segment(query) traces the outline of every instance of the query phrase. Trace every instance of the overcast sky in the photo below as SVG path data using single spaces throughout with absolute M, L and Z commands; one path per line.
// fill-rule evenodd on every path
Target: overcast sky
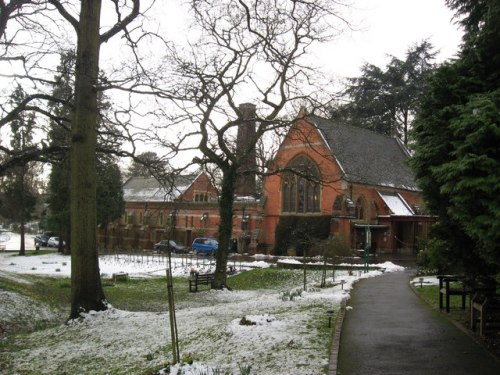
M 439 52 L 436 62 L 441 62 L 454 56 L 458 49 L 461 42 L 462 31 L 453 23 L 453 13 L 445 4 L 445 0 L 352 0 L 352 5 L 344 15 L 353 25 L 353 30 L 345 32 L 327 45 L 321 45 L 314 49 L 312 57 L 314 64 L 322 67 L 330 75 L 337 78 L 357 76 L 363 63 L 370 63 L 383 68 L 389 60 L 387 54 L 403 59 L 407 49 L 413 45 L 427 39 L 432 43 Z M 163 20 L 162 25 L 171 39 L 183 38 L 183 34 L 187 33 L 188 25 L 179 0 L 166 0 L 168 5 L 161 7 L 159 18 Z
M 423 40 L 428 39 L 440 52 L 437 58 L 438 63 L 455 55 L 461 42 L 462 33 L 452 20 L 453 12 L 445 6 L 445 0 L 353 0 L 352 23 L 359 25 L 356 30 L 346 33 L 337 40 L 331 41 L 329 48 L 322 48 L 321 52 L 317 53 L 318 59 L 329 72 L 342 77 L 355 76 L 359 73 L 359 68 L 365 63 L 370 63 L 382 67 L 388 62 L 387 54 L 392 55 L 402 59 L 408 47 Z
M 445 5 L 445 0 L 351 0 L 353 5 L 345 16 L 354 26 L 353 30 L 346 32 L 328 44 L 315 49 L 311 57 L 313 65 L 322 67 L 327 74 L 337 78 L 359 76 L 360 67 L 365 63 L 371 63 L 383 68 L 389 60 L 388 55 L 393 55 L 399 58 L 403 58 L 406 50 L 413 45 L 427 39 L 440 51 L 437 59 L 438 63 L 454 56 L 459 48 L 462 33 L 452 20 L 453 14 Z M 155 2 L 159 9 L 155 9 L 154 17 L 161 22 L 161 29 L 165 29 L 168 39 L 183 38 L 188 31 L 186 16 L 180 5 L 183 0 L 163 0 Z M 101 52 L 101 62 L 105 64 L 106 58 L 112 56 L 118 59 L 124 59 L 121 53 L 107 45 Z M 250 100 L 256 99 L 252 96 Z M 2 135 L 0 130 L 0 140 Z

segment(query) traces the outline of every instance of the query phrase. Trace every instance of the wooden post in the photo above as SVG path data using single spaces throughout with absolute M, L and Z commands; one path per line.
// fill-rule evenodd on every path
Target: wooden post
M 167 283 L 168 300 L 169 314 L 170 327 L 171 333 L 172 346 L 173 364 L 180 362 L 177 327 L 176 321 L 174 296 L 172 275 L 171 268 L 171 250 L 170 246 L 167 246 L 168 256 L 168 266 L 166 271 Z

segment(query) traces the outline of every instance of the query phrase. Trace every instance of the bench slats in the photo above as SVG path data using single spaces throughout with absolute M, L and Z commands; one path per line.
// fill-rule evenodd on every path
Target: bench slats
M 211 285 L 214 279 L 214 273 L 206 274 L 193 273 L 190 278 L 189 281 L 189 288 L 190 292 L 197 292 L 198 289 L 198 285 Z
M 477 293 L 471 300 L 471 316 L 470 320 L 471 328 L 474 332 L 479 324 L 479 335 L 484 336 L 489 329 L 497 330 L 500 326 L 500 296 L 494 294 L 485 296 Z

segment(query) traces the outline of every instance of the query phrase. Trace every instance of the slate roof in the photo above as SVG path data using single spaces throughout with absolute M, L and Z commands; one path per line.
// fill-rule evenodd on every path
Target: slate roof
M 344 174 L 344 178 L 349 182 L 404 189 L 409 190 L 419 190 L 415 181 L 414 174 L 406 163 L 409 155 L 405 147 L 396 139 L 362 128 L 341 124 L 316 116 L 308 116 L 309 121 L 316 125 L 338 162 Z
M 176 177 L 172 182 L 166 182 L 163 186 L 155 177 L 144 178 L 146 177 L 132 177 L 123 185 L 124 195 L 124 201 L 129 202 L 165 202 L 172 201 L 179 198 L 191 185 L 196 179 L 199 176 L 194 174 L 192 175 L 185 175 Z

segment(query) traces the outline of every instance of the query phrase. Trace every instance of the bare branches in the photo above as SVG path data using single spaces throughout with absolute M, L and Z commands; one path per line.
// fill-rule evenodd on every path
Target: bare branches
M 233 146 L 236 129 L 243 119 L 237 105 L 245 101 L 258 102 L 256 122 L 258 126 L 253 145 L 264 135 L 281 127 L 288 127 L 292 121 L 286 113 L 297 112 L 299 107 L 306 105 L 312 109 L 321 108 L 320 97 L 323 88 L 315 85 L 315 73 L 310 60 L 306 59 L 310 45 L 330 39 L 336 31 L 350 25 L 340 16 L 339 9 L 345 6 L 345 2 L 319 1 L 208 0 L 190 2 L 195 19 L 190 40 L 183 48 L 169 45 L 165 59 L 170 68 L 168 79 L 160 86 L 162 91 L 157 98 L 169 98 L 171 111 L 177 115 L 177 122 L 184 121 L 195 126 L 194 136 L 198 137 L 196 143 L 206 157 L 221 168 L 240 163 Z
M 125 31 L 128 25 L 137 18 L 140 12 L 140 0 L 132 0 L 132 8 L 129 14 L 122 19 L 121 14 L 121 8 L 124 5 L 119 5 L 118 0 L 112 0 L 115 5 L 115 9 L 118 19 L 114 26 L 106 32 L 100 36 L 100 42 L 101 44 L 106 42 L 121 31 Z
M 29 147 L 22 150 L 12 150 L 5 148 L 7 147 L 0 146 L 0 152 L 4 155 L 5 159 L 0 164 L 0 176 L 4 175 L 8 171 L 20 166 L 26 165 L 29 162 L 36 161 L 44 163 L 51 163 L 53 160 L 58 158 L 62 155 L 67 154 L 69 147 L 67 146 L 48 146 L 42 143 L 41 147 L 38 145 Z
M 54 95 L 53 90 L 58 84 L 59 68 L 56 68 L 59 56 L 69 50 L 74 49 L 78 32 L 80 28 L 80 0 L 0 0 L 0 86 L 7 87 L 21 85 L 27 97 L 13 108 L 4 90 L 0 95 L 0 129 L 28 110 L 37 114 L 36 124 L 38 141 L 47 143 L 48 134 L 54 126 L 60 127 L 63 131 L 68 132 L 71 125 L 70 116 L 74 98 Z M 122 31 L 132 50 L 138 49 L 138 43 L 147 33 L 131 23 L 139 18 L 142 2 L 138 0 L 109 0 L 112 6 L 105 9 L 102 18 L 106 20 L 100 29 L 99 44 L 108 42 Z M 129 96 L 129 105 L 125 102 L 117 103 L 114 110 L 105 114 L 108 124 L 113 124 L 114 128 L 101 128 L 97 130 L 101 144 L 110 148 L 110 152 L 124 144 L 128 144 L 128 151 L 123 155 L 128 157 L 135 152 L 135 142 L 140 139 L 144 128 L 131 129 L 134 117 L 143 118 L 144 114 L 133 108 L 138 105 L 132 103 L 135 99 Z M 116 68 L 117 75 L 110 80 L 100 73 L 99 82 L 94 82 L 94 88 L 100 92 L 107 90 L 120 91 L 133 95 L 154 92 L 152 86 L 144 86 L 145 72 L 124 64 L 123 69 Z M 38 153 L 51 152 L 49 148 L 43 146 L 38 151 L 20 155 L 9 149 L 5 139 L 0 139 L 2 168 L 17 163 L 16 159 L 25 159 L 30 155 L 37 159 L 43 159 Z M 58 112 L 57 108 L 63 106 L 67 109 L 65 113 Z M 63 73 L 70 77 L 74 75 L 73 71 Z M 154 114 L 154 109 L 147 109 L 148 114 Z M 136 60 L 141 61 L 142 57 L 137 53 Z M 52 157 L 48 156 L 45 161 L 51 162 Z
M 21 16 L 23 7 L 30 4 L 36 3 L 36 1 L 28 0 L 11 0 L 7 4 L 5 0 L 0 0 L 0 40 L 5 37 L 5 32 L 7 28 L 7 24 L 9 20 Z
M 57 10 L 61 16 L 73 26 L 74 30 L 78 33 L 79 29 L 79 23 L 77 19 L 71 15 L 68 11 L 63 5 L 61 1 L 55 0 L 48 0 L 50 4 L 52 4 Z
M 17 106 L 10 111 L 4 116 L 0 120 L 0 128 L 16 118 L 21 112 L 26 111 L 35 111 L 50 117 L 54 116 L 47 111 L 38 106 L 34 106 L 29 104 L 35 101 L 42 100 L 49 101 L 55 103 L 60 103 L 70 105 L 66 101 L 49 95 L 43 94 L 32 94 L 34 95 L 29 95 Z M 55 116 L 54 119 L 58 119 Z

